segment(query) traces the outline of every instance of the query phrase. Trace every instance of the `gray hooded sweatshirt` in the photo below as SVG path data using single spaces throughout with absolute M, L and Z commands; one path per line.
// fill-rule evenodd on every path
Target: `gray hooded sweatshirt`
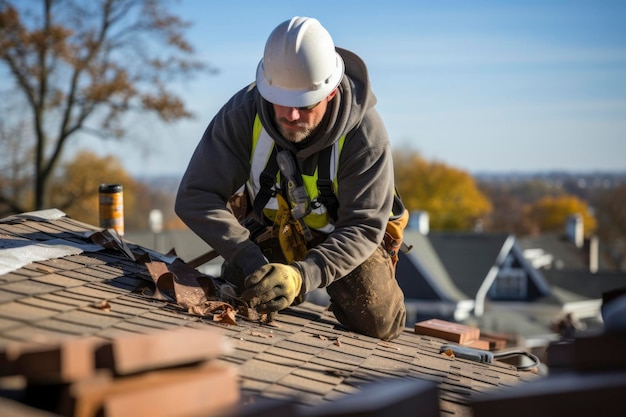
M 391 211 L 394 191 L 392 158 L 389 140 L 383 123 L 375 108 L 376 99 L 371 90 L 366 66 L 362 60 L 352 52 L 337 48 L 345 63 L 345 74 L 338 88 L 338 93 L 330 103 L 320 129 L 315 136 L 296 146 L 281 136 L 274 124 L 272 105 L 261 97 L 254 83 L 238 92 L 220 109 L 207 128 L 192 157 L 179 187 L 175 207 L 176 212 L 186 225 L 227 261 L 241 268 L 246 276 L 267 262 L 258 246 L 250 240 L 248 230 L 240 224 L 227 207 L 227 200 L 248 180 L 250 173 L 254 118 L 258 114 L 266 131 L 281 148 L 292 150 L 302 173 L 311 175 L 317 165 L 318 153 L 346 135 L 339 161 L 337 175 L 339 208 L 333 230 L 321 244 L 309 250 L 305 258 L 296 265 L 302 273 L 305 292 L 324 287 L 346 275 L 372 255 L 382 240 Z

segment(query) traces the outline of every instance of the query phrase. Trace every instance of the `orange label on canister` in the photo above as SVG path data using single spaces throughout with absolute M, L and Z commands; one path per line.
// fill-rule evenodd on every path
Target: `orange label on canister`
M 123 190 L 121 185 L 113 184 L 104 184 L 99 187 L 99 211 L 100 227 L 107 228 L 107 229 L 111 228 L 117 231 L 120 236 L 124 236 L 124 224 L 123 201 Z

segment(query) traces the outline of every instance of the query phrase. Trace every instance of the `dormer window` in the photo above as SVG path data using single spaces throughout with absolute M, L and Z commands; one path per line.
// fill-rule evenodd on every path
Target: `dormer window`
M 509 254 L 503 263 L 494 282 L 489 291 L 489 298 L 496 300 L 523 300 L 527 298 L 528 294 L 528 278 L 526 273 L 517 262 L 514 261 L 513 257 Z

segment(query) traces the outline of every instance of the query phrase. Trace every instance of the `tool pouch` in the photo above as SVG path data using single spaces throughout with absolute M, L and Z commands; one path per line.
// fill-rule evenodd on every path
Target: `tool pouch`
M 409 221 L 409 213 L 404 206 L 400 198 L 396 195 L 394 198 L 394 204 L 392 210 L 392 215 L 388 221 L 383 240 L 383 246 L 390 256 L 394 271 L 398 260 L 398 254 L 402 247 L 403 239 L 403 233 Z
M 229 198 L 227 205 L 233 214 L 237 219 L 240 223 L 245 220 L 251 211 L 251 207 L 250 200 L 247 191 L 243 190 L 243 191 L 236 193 Z

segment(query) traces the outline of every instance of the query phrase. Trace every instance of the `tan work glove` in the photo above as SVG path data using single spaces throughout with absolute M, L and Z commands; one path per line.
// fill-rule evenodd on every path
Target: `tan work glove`
M 281 310 L 290 306 L 293 302 L 295 298 L 299 296 L 302 289 L 302 278 L 300 272 L 295 267 L 278 263 L 270 263 L 263 266 L 246 278 L 244 283 L 245 289 L 242 294 L 242 298 L 247 302 L 251 308 L 255 308 L 258 312 L 263 314 Z

